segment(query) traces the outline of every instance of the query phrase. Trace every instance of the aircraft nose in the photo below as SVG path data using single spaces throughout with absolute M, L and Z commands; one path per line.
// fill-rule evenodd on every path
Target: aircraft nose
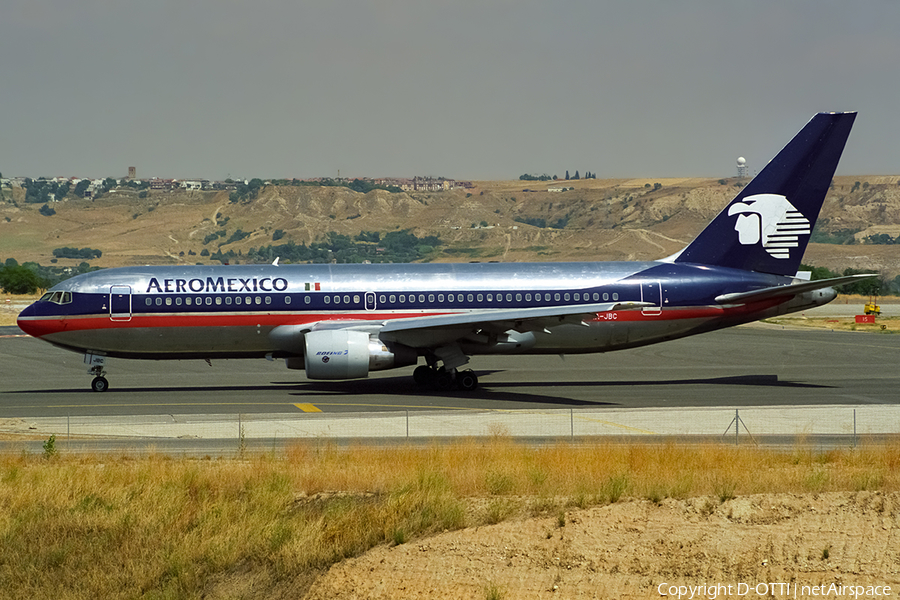
M 37 316 L 36 303 L 30 305 L 20 312 L 17 318 L 17 325 L 23 332 L 36 337 L 36 332 L 32 318 L 33 317 Z

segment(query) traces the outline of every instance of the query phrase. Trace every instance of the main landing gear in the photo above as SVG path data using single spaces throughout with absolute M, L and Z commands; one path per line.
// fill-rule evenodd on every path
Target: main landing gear
M 95 392 L 103 392 L 107 391 L 109 387 L 109 383 L 105 376 L 106 373 L 104 368 L 106 360 L 105 356 L 90 354 L 86 354 L 83 361 L 90 366 L 88 373 L 95 376 L 91 384 L 91 389 Z
M 462 371 L 455 369 L 448 370 L 443 367 L 438 368 L 426 365 L 421 365 L 414 370 L 413 376 L 416 384 L 420 387 L 443 391 L 449 390 L 455 388 L 464 391 L 471 391 L 477 388 L 478 384 L 478 378 L 474 371 L 470 369 Z

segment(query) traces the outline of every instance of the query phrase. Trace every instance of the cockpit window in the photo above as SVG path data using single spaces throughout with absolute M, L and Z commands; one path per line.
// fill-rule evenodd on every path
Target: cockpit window
M 41 297 L 41 301 L 53 302 L 53 303 L 62 305 L 67 304 L 72 302 L 72 292 L 67 292 L 58 291 L 56 292 L 49 292 L 45 294 Z

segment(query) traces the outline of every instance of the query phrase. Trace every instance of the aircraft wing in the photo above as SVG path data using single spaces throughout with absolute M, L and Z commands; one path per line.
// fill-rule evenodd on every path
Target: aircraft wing
M 815 290 L 849 283 L 866 278 L 877 277 L 879 274 L 858 274 L 835 278 L 811 281 L 795 284 L 765 288 L 746 292 L 724 294 L 716 297 L 716 301 L 721 304 L 740 304 L 779 297 L 790 296 Z
M 455 342 L 479 332 L 496 335 L 512 330 L 521 333 L 537 331 L 549 333 L 548 328 L 562 324 L 584 324 L 601 312 L 632 310 L 654 305 L 649 302 L 616 302 L 518 309 L 483 310 L 460 313 L 403 318 L 384 321 L 356 320 L 329 320 L 297 325 L 282 325 L 274 329 L 269 335 L 281 348 L 294 348 L 301 343 L 303 334 L 315 331 L 347 329 L 379 334 L 382 339 L 420 348 L 436 347 Z
M 539 331 L 549 333 L 549 327 L 565 324 L 587 325 L 584 321 L 594 319 L 597 313 L 613 311 L 630 310 L 653 305 L 645 302 L 610 302 L 584 305 L 501 310 L 484 310 L 453 314 L 405 318 L 387 321 L 380 330 L 381 338 L 416 347 L 438 346 L 467 336 L 476 331 L 499 334 L 512 330 L 521 333 Z

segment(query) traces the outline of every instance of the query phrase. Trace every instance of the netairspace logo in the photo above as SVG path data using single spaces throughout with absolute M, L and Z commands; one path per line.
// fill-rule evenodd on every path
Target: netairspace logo
M 674 597 L 680 600 L 704 599 L 713 600 L 717 598 L 732 597 L 800 598 L 880 598 L 892 595 L 891 586 L 866 585 L 846 585 L 835 583 L 815 585 L 808 585 L 792 582 L 771 582 L 751 584 L 747 583 L 728 584 L 676 585 L 663 582 L 656 588 L 660 596 Z
M 794 207 L 784 196 L 773 194 L 759 194 L 745 198 L 743 202 L 737 202 L 730 206 L 728 212 L 729 216 L 738 215 L 735 225 L 740 244 L 745 245 L 754 245 L 761 242 L 764 249 L 774 258 L 785 259 L 790 258 L 790 249 L 798 247 L 798 235 L 810 235 L 810 221 Z

